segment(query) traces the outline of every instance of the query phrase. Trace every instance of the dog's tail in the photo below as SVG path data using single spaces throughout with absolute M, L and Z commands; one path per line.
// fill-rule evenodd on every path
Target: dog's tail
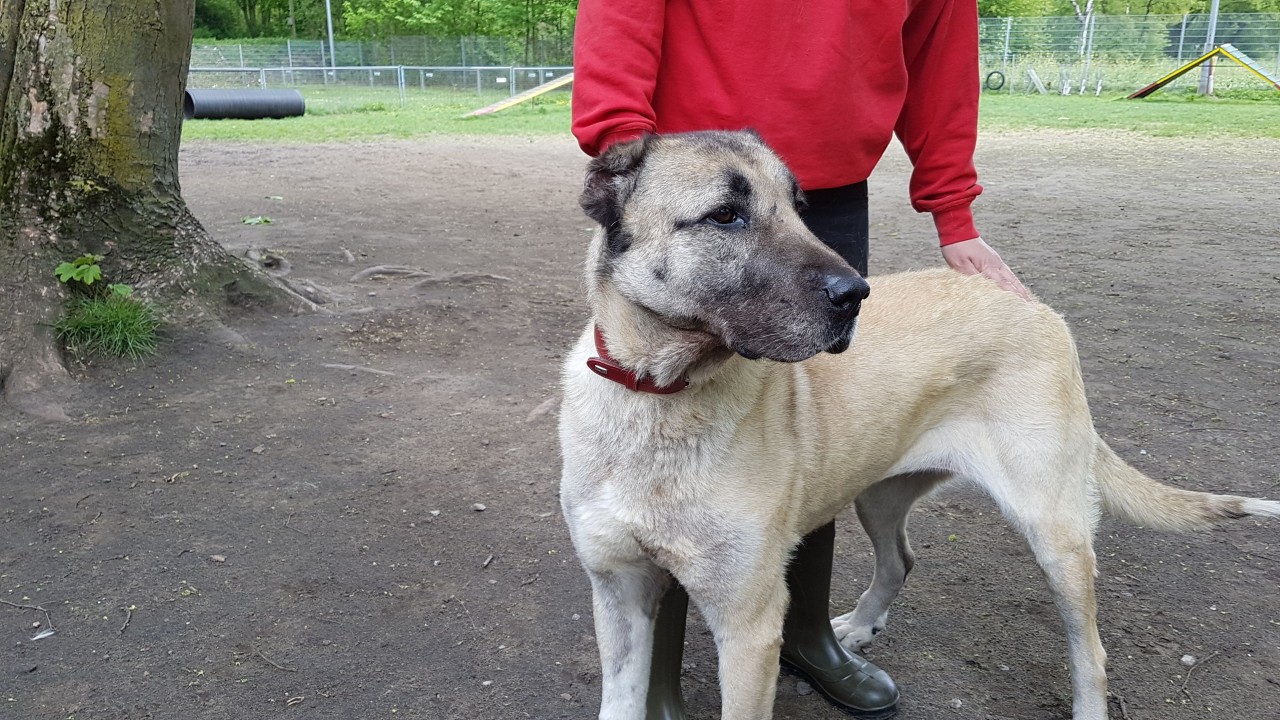
M 1094 468 L 1104 510 L 1113 516 L 1141 526 L 1165 530 L 1186 531 L 1203 529 L 1224 521 L 1251 516 L 1280 517 L 1280 502 L 1183 490 L 1162 484 L 1145 475 L 1119 457 L 1100 437 Z

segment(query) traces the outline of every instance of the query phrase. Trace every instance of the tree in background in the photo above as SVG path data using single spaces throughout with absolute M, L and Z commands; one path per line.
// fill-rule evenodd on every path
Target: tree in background
M 539 41 L 545 37 L 566 38 L 571 37 L 577 4 L 576 0 L 343 0 L 343 22 L 348 35 L 360 38 L 382 38 L 417 35 L 440 37 L 501 37 L 517 41 L 524 47 L 524 62 L 537 62 L 532 54 Z
M 443 28 L 451 18 L 450 14 L 442 12 L 440 6 L 445 3 L 430 4 L 417 0 L 346 0 L 342 3 L 344 24 L 348 32 L 357 37 L 383 37 L 413 35 L 445 35 Z
M 172 318 L 213 318 L 229 303 L 306 307 L 310 305 L 216 244 L 191 214 L 181 196 L 177 166 L 184 90 L 191 48 L 194 8 L 192 0 L 140 3 L 99 0 L 53 3 L 43 0 L 5 0 L 0 5 L 0 393 L 8 404 L 43 418 L 64 418 L 62 407 L 70 383 L 51 326 L 61 311 L 66 292 L 53 273 L 57 264 L 88 254 L 100 256 L 103 276 L 132 286 L 144 297 L 163 301 Z
M 515 2 L 499 3 L 498 26 L 501 35 L 521 40 L 525 50 L 524 63 L 532 63 L 539 60 L 531 55 L 539 40 L 545 37 L 562 38 L 571 36 L 577 7 L 577 0 L 519 0 Z
M 236 0 L 198 0 L 195 4 L 194 33 L 196 37 L 229 38 L 243 37 L 245 33 L 244 19 Z
M 324 0 L 195 0 L 195 36 L 221 38 L 273 37 L 279 38 L 298 37 L 317 39 L 328 33 Z M 333 0 L 335 29 L 341 29 L 342 23 L 340 0 Z

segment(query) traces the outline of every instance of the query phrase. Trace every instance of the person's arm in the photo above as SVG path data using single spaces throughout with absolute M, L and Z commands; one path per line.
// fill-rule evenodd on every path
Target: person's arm
M 572 131 L 584 152 L 595 157 L 614 143 L 637 138 L 656 129 L 652 100 L 661 56 L 665 0 L 580 0 L 574 36 L 575 69 L 572 96 Z
M 895 130 L 914 166 L 909 189 L 913 207 L 918 211 L 932 213 L 945 260 L 953 269 L 968 274 L 981 274 L 1027 300 L 1030 294 L 999 256 L 979 235 L 969 206 L 981 190 L 972 159 L 976 144 L 979 93 L 978 72 L 978 25 L 976 4 L 971 0 L 923 0 L 917 4 L 904 28 L 903 45 L 908 77 L 907 96 Z

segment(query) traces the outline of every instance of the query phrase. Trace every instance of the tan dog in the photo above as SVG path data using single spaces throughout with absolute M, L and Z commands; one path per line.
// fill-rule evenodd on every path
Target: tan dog
M 1152 528 L 1188 530 L 1247 515 L 1280 515 L 1279 503 L 1173 489 L 1146 477 L 1117 457 L 1093 429 L 1073 340 L 1063 320 L 1044 304 L 1024 302 L 984 279 L 937 271 L 876 278 L 858 324 L 859 302 L 867 294 L 860 278 L 806 229 L 797 211 L 803 197 L 783 163 L 750 133 L 701 133 L 651 138 L 615 148 L 591 164 L 582 206 L 601 226 L 591 245 L 586 275 L 592 322 L 566 360 L 560 433 L 563 452 L 562 505 L 577 552 L 591 579 L 603 679 L 602 719 L 643 720 L 656 609 L 671 574 L 685 586 L 713 632 L 718 647 L 724 720 L 771 718 L 787 594 L 784 571 L 797 540 L 853 503 L 876 551 L 875 577 L 854 611 L 834 622 L 846 645 L 859 648 L 882 624 L 913 560 L 906 533 L 907 513 L 916 500 L 949 477 L 967 478 L 986 490 L 1028 542 L 1048 581 L 1067 629 L 1075 720 L 1106 720 L 1105 654 L 1096 628 L 1092 536 L 1101 511 Z

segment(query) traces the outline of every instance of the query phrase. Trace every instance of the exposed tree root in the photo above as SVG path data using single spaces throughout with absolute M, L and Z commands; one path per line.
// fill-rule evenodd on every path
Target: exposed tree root
M 381 276 L 395 276 L 411 278 L 420 277 L 429 277 L 430 273 L 415 268 L 404 266 L 380 265 L 367 268 L 354 274 L 348 281 L 353 283 L 358 282 L 374 277 Z

